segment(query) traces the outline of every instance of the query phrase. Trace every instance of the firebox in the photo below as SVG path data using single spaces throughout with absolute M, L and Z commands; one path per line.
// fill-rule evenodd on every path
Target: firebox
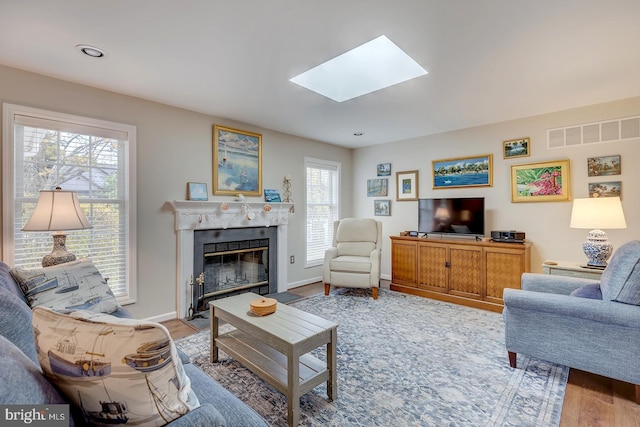
M 257 294 L 264 295 L 277 292 L 277 229 L 273 227 L 200 230 L 194 231 L 194 278 L 192 302 L 192 307 L 194 313 L 208 310 L 208 302 L 214 299 L 225 297 L 245 292 L 253 292 Z

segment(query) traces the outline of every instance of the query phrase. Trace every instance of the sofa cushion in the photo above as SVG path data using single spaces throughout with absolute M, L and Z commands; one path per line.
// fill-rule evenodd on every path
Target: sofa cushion
M 6 264 L 0 260 L 0 287 L 5 289 L 9 291 L 17 296 L 25 302 L 27 302 L 20 288 L 10 273 L 11 268 Z
M 85 258 L 71 262 L 43 268 L 29 270 L 17 268 L 11 269 L 11 274 L 19 284 L 28 302 L 31 307 L 44 306 L 60 312 L 68 312 L 76 310 L 86 310 L 96 312 L 110 313 L 116 311 L 119 307 L 114 295 L 104 279 L 90 260 Z
M 0 381 L 0 396 L 2 396 L 1 404 L 20 404 L 24 405 L 39 404 L 62 404 L 66 403 L 64 399 L 52 384 L 51 385 L 43 375 L 39 367 L 17 347 L 5 337 L 0 336 L 0 372 L 2 372 L 2 381 Z
M 616 250 L 609 264 L 601 276 L 600 286 L 604 300 L 607 300 L 636 305 L 640 305 L 640 241 L 637 240 L 626 243 Z
M 0 287 L 0 334 L 14 344 L 29 358 L 35 363 L 39 365 L 31 325 L 32 314 L 31 310 L 23 300 L 11 292 L 4 288 Z
M 76 311 L 65 315 L 41 306 L 33 309 L 33 326 L 37 339 L 36 346 L 44 374 L 62 391 L 68 400 L 98 424 L 102 419 L 100 413 L 111 403 L 113 417 L 131 424 L 140 425 L 164 425 L 199 406 L 198 398 L 191 388 L 190 383 L 169 333 L 165 327 L 157 323 L 118 318 L 104 314 L 85 311 Z
M 602 293 L 600 289 L 600 286 L 597 282 L 592 284 L 588 284 L 580 287 L 571 292 L 570 295 L 571 296 L 586 298 L 593 299 L 602 300 Z

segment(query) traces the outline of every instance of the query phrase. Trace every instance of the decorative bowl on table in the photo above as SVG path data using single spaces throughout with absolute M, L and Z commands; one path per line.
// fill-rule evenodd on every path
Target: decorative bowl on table
M 271 314 L 276 311 L 277 304 L 277 300 L 272 298 L 259 298 L 250 302 L 250 311 L 256 315 L 263 316 Z

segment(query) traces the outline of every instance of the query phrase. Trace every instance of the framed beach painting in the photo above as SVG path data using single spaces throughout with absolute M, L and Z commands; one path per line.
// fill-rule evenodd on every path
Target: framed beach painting
M 477 156 L 436 160 L 432 161 L 433 185 L 433 189 L 475 187 L 492 186 L 492 158 L 493 154 L 486 154 Z
M 512 158 L 525 157 L 530 155 L 530 137 L 520 138 L 503 142 L 503 158 L 507 159 Z
M 593 198 L 602 197 L 618 197 L 622 199 L 622 181 L 610 181 L 608 182 L 598 182 L 588 183 L 588 187 L 589 197 Z
M 367 180 L 367 197 L 374 197 L 387 196 L 388 192 L 388 178 L 380 178 L 378 179 L 371 179 Z
M 257 133 L 249 132 L 217 125 L 213 126 L 213 194 L 224 194 L 235 195 L 239 193 L 248 196 L 262 196 L 262 135 Z
M 206 183 L 188 182 L 187 185 L 187 200 L 198 201 L 208 201 L 208 193 Z
M 511 166 L 511 198 L 512 202 L 535 202 L 566 201 L 571 200 L 570 191 L 570 181 L 569 160 L 563 160 L 515 165 Z
M 397 172 L 396 175 L 396 201 L 414 201 L 418 200 L 418 170 L 411 171 Z
M 391 216 L 391 209 L 390 205 L 391 201 L 389 200 L 374 200 L 374 216 Z
M 621 173 L 621 155 L 611 155 L 610 156 L 606 156 L 587 158 L 588 174 L 589 177 L 603 176 L 620 175 Z
M 391 174 L 391 163 L 380 163 L 382 164 L 377 164 L 376 171 L 377 169 L 377 176 L 390 176 Z

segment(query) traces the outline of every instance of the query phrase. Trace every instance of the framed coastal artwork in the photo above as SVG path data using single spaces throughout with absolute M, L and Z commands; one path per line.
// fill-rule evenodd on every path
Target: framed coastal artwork
M 611 155 L 609 156 L 605 156 L 588 158 L 587 162 L 588 170 L 588 176 L 591 177 L 602 176 L 621 175 L 621 155 Z
M 213 194 L 224 194 L 235 195 L 239 193 L 248 196 L 262 196 L 262 135 L 257 133 L 249 132 L 222 126 L 214 125 L 213 130 Z
M 528 137 L 505 141 L 503 143 L 503 158 L 506 159 L 530 156 L 530 138 Z
M 593 198 L 602 197 L 620 197 L 622 200 L 622 181 L 609 181 L 607 182 L 596 182 L 588 183 L 588 189 L 589 197 Z
M 492 154 L 485 155 L 437 160 L 432 161 L 433 189 L 476 187 L 492 186 L 493 182 L 492 169 Z
M 534 202 L 567 201 L 571 200 L 570 191 L 570 181 L 569 160 L 563 160 L 525 164 L 511 166 L 511 196 L 512 202 Z
M 376 171 L 377 169 L 377 176 L 390 176 L 391 174 L 391 163 L 379 163 L 381 164 L 377 164 Z
M 391 216 L 391 207 L 390 205 L 391 201 L 389 200 L 374 200 L 374 216 Z
M 208 201 L 208 194 L 207 187 L 206 183 L 188 182 L 187 185 L 187 200 L 198 201 Z
M 388 178 L 380 178 L 378 179 L 371 179 L 367 180 L 367 197 L 380 197 L 388 195 Z

